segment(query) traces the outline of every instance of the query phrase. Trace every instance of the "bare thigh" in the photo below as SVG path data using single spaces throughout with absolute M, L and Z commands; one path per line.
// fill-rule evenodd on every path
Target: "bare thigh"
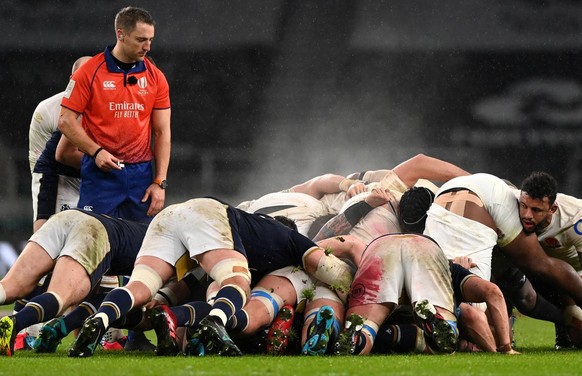
M 12 302 L 17 299 L 25 296 L 33 290 L 41 278 L 52 270 L 55 265 L 54 261 L 40 245 L 34 242 L 28 242 L 23 250 L 15 262 L 1 282 L 6 292 L 6 302 Z
M 61 298 L 63 305 L 62 309 L 68 308 L 71 305 L 80 303 L 89 293 L 91 289 L 91 284 L 89 276 L 84 268 L 79 263 L 69 256 L 63 256 L 58 259 L 54 268 L 52 277 L 47 290 L 49 292 L 53 292 Z

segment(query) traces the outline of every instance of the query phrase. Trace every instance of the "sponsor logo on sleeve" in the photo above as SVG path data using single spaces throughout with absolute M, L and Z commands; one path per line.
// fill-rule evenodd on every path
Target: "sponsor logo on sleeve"
M 70 96 L 71 95 L 76 83 L 73 79 L 71 79 L 68 84 L 65 90 L 65 92 L 64 97 L 68 99 Z

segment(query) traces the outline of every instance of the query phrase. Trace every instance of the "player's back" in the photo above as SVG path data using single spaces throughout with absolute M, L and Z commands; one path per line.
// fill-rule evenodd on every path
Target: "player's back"
M 300 233 L 306 236 L 312 224 L 317 218 L 325 216 L 328 212 L 324 204 L 319 200 L 305 193 L 289 192 L 274 192 L 265 195 L 254 201 L 246 210 L 251 213 L 267 214 L 272 217 L 277 216 L 284 216 L 289 218 L 295 222 Z
M 316 246 L 314 242 L 299 233 L 267 215 L 250 213 L 229 206 L 227 210 L 236 244 L 236 235 L 239 236 L 245 251 L 253 277 L 253 281 L 267 273 L 288 266 L 302 266 L 302 256 L 309 249 Z
M 50 138 L 53 132 L 58 129 L 58 120 L 61 106 L 60 105 L 64 92 L 61 92 L 50 97 L 40 102 L 37 106 L 32 117 L 29 130 L 29 161 L 31 172 L 32 172 L 37 160 L 40 156 L 45 148 L 46 143 Z

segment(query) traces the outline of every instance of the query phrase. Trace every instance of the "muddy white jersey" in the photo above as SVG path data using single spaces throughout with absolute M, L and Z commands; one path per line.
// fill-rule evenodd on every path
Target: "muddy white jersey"
M 37 106 L 32 117 L 29 129 L 29 157 L 30 171 L 32 172 L 39 157 L 45 148 L 47 142 L 51 136 L 58 128 L 58 121 L 61 107 L 60 104 L 64 94 L 64 91 L 40 102 Z
M 366 244 L 368 244 L 378 237 L 387 234 L 401 232 L 398 216 L 399 210 L 399 199 L 402 194 L 397 191 L 389 190 L 392 198 L 388 203 L 375 208 L 357 222 L 350 231 L 349 234 L 354 236 Z M 365 199 L 371 192 L 367 191 L 359 194 L 349 199 L 344 205 L 340 211 L 342 213 L 351 206 Z M 367 185 L 373 185 L 378 183 L 372 183 Z
M 550 224 L 544 229 L 538 233 L 538 240 L 547 254 L 553 257 L 559 258 L 569 263 L 578 271 L 582 270 L 579 258 L 577 253 L 582 253 L 582 200 L 576 198 L 565 194 L 558 194 L 555 202 L 557 209 L 553 215 Z
M 467 189 L 473 192 L 479 197 L 488 213 L 490 214 L 500 232 L 497 242 L 497 245 L 504 247 L 516 238 L 522 230 L 522 227 L 519 214 L 518 200 L 516 199 L 512 189 L 501 179 L 493 175 L 481 173 L 471 175 L 456 177 L 443 184 L 437 192 L 437 196 L 443 192 L 456 188 Z
M 329 214 L 328 210 L 323 202 L 305 193 L 287 192 L 273 192 L 265 195 L 250 203 L 244 210 L 250 213 L 266 214 L 272 217 L 277 216 L 284 216 L 293 220 L 297 226 L 300 233 L 306 236 L 312 223 L 318 218 Z

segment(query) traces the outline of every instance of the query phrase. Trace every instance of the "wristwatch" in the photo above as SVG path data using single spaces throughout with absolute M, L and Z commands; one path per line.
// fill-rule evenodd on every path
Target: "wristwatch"
M 152 182 L 158 185 L 163 189 L 166 189 L 168 187 L 168 183 L 166 179 L 158 179 L 160 178 L 156 179 Z

